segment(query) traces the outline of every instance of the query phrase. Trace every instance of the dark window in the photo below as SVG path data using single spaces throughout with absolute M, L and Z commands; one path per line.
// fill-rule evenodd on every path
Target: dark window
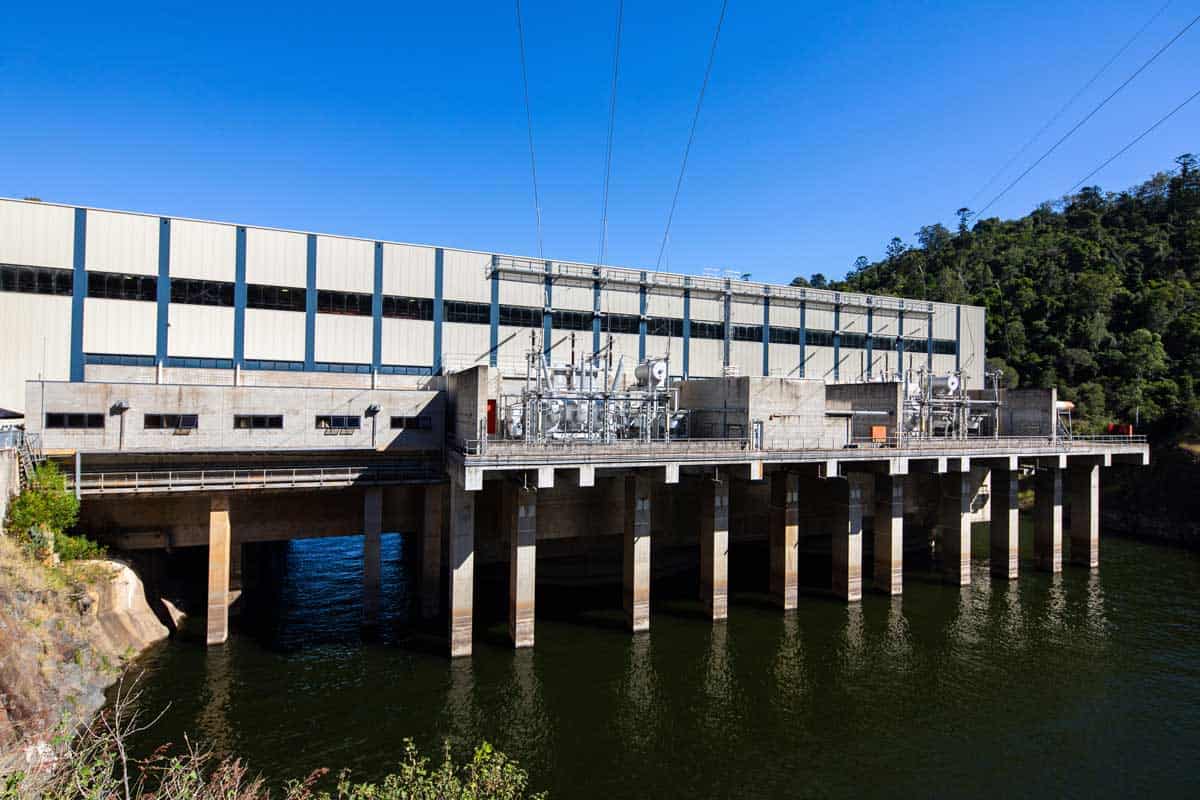
M 155 301 L 157 297 L 157 277 L 99 272 L 88 272 L 88 293 L 89 297 L 144 301 Z
M 287 371 L 302 371 L 304 367 L 303 362 L 293 361 L 263 360 L 255 359 L 251 359 L 243 362 L 243 368 L 254 370 Z
M 954 355 L 956 352 L 956 342 L 952 340 L 934 340 L 933 345 L 933 350 L 934 354 L 947 355 Z
M 230 307 L 234 305 L 234 284 L 228 282 L 188 279 L 172 278 L 170 282 L 171 302 L 176 303 L 212 306 L 223 306 Z
M 502 305 L 499 309 L 499 321 L 501 325 L 520 327 L 542 327 L 543 313 L 541 309 L 528 307 Z
M 294 311 L 306 311 L 306 289 L 302 288 L 273 286 L 269 285 L 247 284 L 247 307 L 252 308 Z
M 640 334 L 640 318 L 634 315 L 604 314 L 602 317 L 602 331 L 610 333 L 633 334 Z
M 372 294 L 322 290 L 318 290 L 317 313 L 364 316 L 372 316 Z
M 762 326 L 738 325 L 733 325 L 731 338 L 736 341 L 755 342 L 762 342 Z
M 775 327 L 773 326 L 769 328 L 769 340 L 771 344 L 794 345 L 799 345 L 800 341 L 800 330 L 797 328 L 791 328 Z
M 683 320 L 676 318 L 667 318 L 653 317 L 648 320 L 647 329 L 648 335 L 663 336 L 677 338 L 681 338 L 683 334 Z
M 490 306 L 486 304 L 472 303 L 461 301 L 444 301 L 444 322 L 479 324 L 488 324 L 490 320 Z M 501 321 L 503 321 L 503 307 L 501 307 Z
M 433 320 L 433 300 L 426 298 L 416 298 L 389 296 L 383 296 L 382 317 L 416 320 Z
M 432 425 L 431 416 L 392 416 L 390 421 L 392 429 L 421 430 L 432 430 Z
M 45 428 L 50 429 L 103 429 L 105 425 L 104 415 L 100 413 L 62 413 L 50 412 L 45 415 Z
M 283 429 L 283 415 L 234 415 L 234 429 Z
M 198 428 L 198 415 L 194 414 L 144 414 L 144 428 L 148 430 L 170 429 L 175 430 L 192 430 Z
M 841 346 L 846 348 L 855 349 L 866 349 L 866 338 L 865 334 L 855 333 L 843 333 L 841 336 Z
M 834 342 L 834 334 L 830 331 L 808 329 L 805 336 L 807 346 L 811 346 L 832 347 Z
M 154 366 L 156 362 L 154 356 L 146 355 L 129 355 L 84 353 L 85 364 L 131 366 Z
M 315 419 L 315 427 L 318 429 L 341 430 L 358 430 L 361 426 L 361 417 L 357 415 L 318 415 Z
M 581 331 L 591 330 L 593 317 L 592 312 L 559 310 L 552 313 L 552 326 L 559 329 Z
M 425 376 L 432 374 L 432 368 L 424 366 L 402 365 L 381 365 L 377 371 L 381 374 Z
M 10 265 L 0 265 L 0 291 L 69 296 L 73 293 L 73 275 L 72 270 Z
M 356 373 L 363 374 L 370 373 L 371 369 L 369 364 L 340 363 L 334 362 L 316 362 L 313 366 L 313 371 L 319 372 L 342 373 Z
M 896 348 L 896 337 L 876 335 L 872 337 L 872 349 L 878 351 L 894 351 Z
M 724 323 L 692 321 L 690 334 L 691 338 L 720 340 L 724 338 Z

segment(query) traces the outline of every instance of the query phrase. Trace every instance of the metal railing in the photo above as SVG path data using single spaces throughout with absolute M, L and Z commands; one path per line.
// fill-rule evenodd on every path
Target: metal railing
M 444 471 L 440 466 L 432 463 L 394 466 L 360 465 L 309 467 L 282 467 L 235 469 L 157 470 L 100 472 L 86 472 L 80 475 L 79 492 L 86 495 L 253 490 L 277 490 L 348 486 L 435 482 L 442 479 Z M 74 476 L 67 476 L 68 487 L 74 490 Z
M 533 453 L 551 453 L 557 455 L 577 455 L 582 458 L 590 455 L 610 453 L 633 454 L 650 453 L 656 456 L 696 453 L 750 451 L 752 442 L 747 438 L 721 439 L 678 439 L 669 441 L 615 440 L 609 443 L 568 440 L 552 440 L 536 443 L 527 443 L 522 440 L 510 440 L 489 438 L 485 440 L 475 439 L 457 442 L 457 449 L 466 456 L 486 456 L 502 459 L 506 456 Z
M 967 438 L 905 437 L 899 441 L 895 436 L 879 439 L 868 437 L 854 437 L 848 446 L 859 448 L 898 449 L 946 449 L 951 450 L 974 449 L 1008 449 L 1025 446 L 1051 446 L 1069 449 L 1076 447 L 1092 447 L 1098 445 L 1118 445 L 1143 446 L 1149 443 L 1145 435 L 1103 435 L 1081 436 L 1077 435 L 1069 437 L 1031 436 L 971 437 Z

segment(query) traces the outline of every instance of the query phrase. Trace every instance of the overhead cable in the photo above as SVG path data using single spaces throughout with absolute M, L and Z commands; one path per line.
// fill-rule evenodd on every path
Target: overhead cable
M 1160 48 L 1136 70 L 1060 138 L 1044 153 L 1011 182 L 979 211 L 972 214 L 975 219 L 981 218 L 984 212 L 1004 196 L 1073 134 L 1085 124 L 1109 102 L 1157 59 L 1200 20 L 1200 15 L 1193 19 Z
M 519 44 L 521 73 L 522 77 L 527 124 L 527 129 L 529 146 L 536 221 L 538 259 L 543 258 L 543 245 L 541 211 L 540 205 L 536 167 L 530 99 L 529 93 L 520 0 L 516 0 L 516 20 Z
M 1019 150 L 1015 153 L 975 192 L 967 203 L 968 208 L 1002 175 L 1048 130 L 1058 121 L 1061 117 L 1140 36 L 1152 24 L 1160 17 L 1171 4 L 1169 0 L 1159 8 L 1157 12 L 1134 33 L 1088 80 L 1082 87 L 1075 92 Z
M 711 47 L 708 61 L 699 95 L 682 161 L 681 167 L 670 208 L 662 242 L 656 264 L 656 270 L 661 265 L 682 184 L 691 147 L 693 142 L 698 121 L 714 61 L 720 34 L 729 0 L 723 0 L 720 13 Z
M 602 226 L 598 264 L 605 264 L 607 250 L 607 218 L 615 119 L 623 14 L 623 0 L 618 0 L 612 77 L 610 92 L 610 102 L 602 205 Z

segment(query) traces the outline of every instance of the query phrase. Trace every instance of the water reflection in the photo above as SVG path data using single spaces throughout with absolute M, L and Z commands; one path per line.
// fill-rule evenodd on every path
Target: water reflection
M 913 644 L 909 625 L 903 611 L 903 596 L 897 595 L 890 598 L 887 614 L 887 623 L 884 646 L 884 650 L 887 662 L 901 673 L 911 668 Z
M 728 623 L 723 621 L 713 623 L 709 639 L 709 648 L 703 684 L 707 703 L 701 714 L 703 725 L 710 728 L 713 734 L 729 727 L 732 716 L 735 712 L 733 701 L 733 678 L 728 647 Z
M 781 620 L 782 629 L 779 636 L 774 665 L 774 674 L 777 703 L 783 708 L 798 709 L 808 688 L 808 680 L 806 674 L 798 614 L 784 614 Z
M 651 632 L 631 635 L 627 654 L 625 674 L 621 692 L 621 706 L 617 716 L 617 724 L 622 733 L 622 737 L 631 752 L 640 753 L 649 751 L 655 739 L 654 725 L 656 712 L 657 675 L 654 670 L 651 647 Z
M 1067 600 L 1062 573 L 1052 573 L 1050 577 L 1050 581 L 1046 596 L 1046 607 L 1044 621 L 1044 627 L 1048 632 L 1057 633 L 1063 632 L 1066 628 L 1066 622 Z
M 535 651 L 529 648 L 520 648 L 512 654 L 511 689 L 506 695 L 507 703 L 503 724 L 506 741 L 523 743 L 524 748 L 531 752 L 540 752 L 545 742 L 550 740 L 550 723 L 545 705 L 541 682 L 535 667 Z
M 1026 623 L 1020 596 L 1020 583 L 1016 580 L 1008 580 L 1003 583 L 1003 588 L 992 594 L 997 597 L 1001 608 L 998 631 L 1003 640 L 1002 644 L 1009 650 L 1022 651 L 1027 648 L 1026 633 Z
M 197 716 L 197 726 L 204 741 L 213 747 L 216 752 L 224 754 L 234 752 L 233 728 L 229 716 L 232 704 L 233 668 L 231 662 L 231 647 L 208 647 L 204 654 L 204 702 Z
M 460 743 L 474 746 L 479 738 L 479 723 L 475 697 L 475 676 L 471 658 L 454 658 L 448 665 L 448 684 L 445 696 L 444 707 L 449 737 Z
M 845 605 L 845 624 L 843 628 L 842 646 L 840 656 L 843 667 L 852 676 L 860 672 L 866 665 L 866 648 L 864 628 L 864 614 L 861 602 L 855 602 Z
M 1089 572 L 1086 589 L 1085 619 L 1087 628 L 1099 645 L 1103 644 L 1108 636 L 1108 622 L 1105 609 L 1105 599 L 1103 589 L 1098 571 L 1093 569 Z

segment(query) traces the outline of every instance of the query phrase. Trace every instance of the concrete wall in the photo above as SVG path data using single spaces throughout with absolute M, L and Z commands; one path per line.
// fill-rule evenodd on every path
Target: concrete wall
M 37 411 L 26 420 L 30 431 L 43 433 L 43 447 L 48 450 L 79 450 L 87 452 L 162 450 L 175 452 L 268 449 L 273 451 L 329 449 L 428 450 L 440 449 L 443 438 L 444 399 L 437 391 L 284 387 L 245 387 L 202 385 L 121 383 L 72 383 L 32 381 L 28 383 L 28 407 Z M 103 413 L 106 427 L 96 430 L 44 429 L 45 414 L 62 412 Z M 144 414 L 199 414 L 199 427 L 185 435 L 170 430 L 144 429 Z M 236 414 L 282 414 L 283 430 L 246 430 L 233 428 Z M 360 415 L 361 427 L 356 431 L 332 433 L 316 427 L 316 415 Z M 389 425 L 391 416 L 429 416 L 433 428 L 427 430 L 393 430 Z M 380 406 L 372 443 L 372 418 L 365 413 L 368 405 Z M 112 412 L 117 401 L 126 401 L 130 408 L 122 414 Z
M 1053 436 L 1056 429 L 1055 405 L 1057 398 L 1057 389 L 1006 389 L 1001 391 L 1000 432 L 1002 436 Z
M 489 368 L 485 366 L 476 366 L 446 377 L 448 417 L 452 420 L 451 434 L 458 443 L 479 439 L 486 423 L 489 392 Z
M 762 421 L 764 431 L 764 446 L 770 448 L 806 445 L 810 447 L 815 439 L 827 439 L 836 432 L 826 425 L 825 411 L 827 387 L 821 380 L 807 379 L 761 378 L 744 379 L 748 383 L 749 417 L 751 421 Z
M 903 384 L 896 382 L 874 382 L 868 383 L 830 385 L 826 389 L 829 410 L 860 412 L 884 412 L 884 416 L 871 413 L 851 417 L 851 436 L 856 439 L 870 439 L 873 426 L 885 426 L 887 437 L 894 437 L 899 413 L 903 400 Z
M 679 407 L 689 410 L 689 436 L 693 438 L 740 438 L 749 436 L 750 378 L 733 378 L 694 379 L 680 382 Z

